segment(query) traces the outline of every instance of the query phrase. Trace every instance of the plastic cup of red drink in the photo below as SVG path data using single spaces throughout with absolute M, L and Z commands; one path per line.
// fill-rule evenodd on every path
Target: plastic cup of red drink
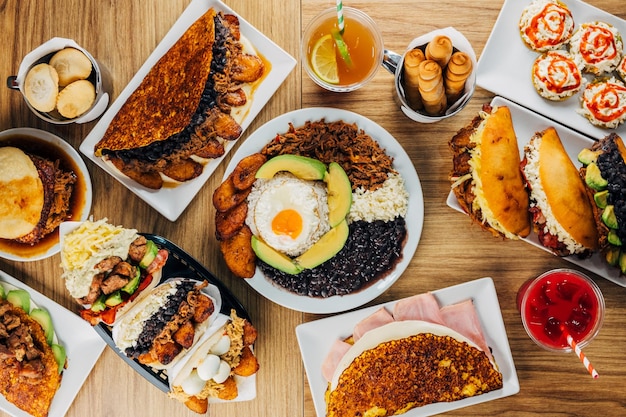
M 594 339 L 602 325 L 605 309 L 604 298 L 597 284 L 586 275 L 571 269 L 556 269 L 547 272 L 523 284 L 517 295 L 517 304 L 521 314 L 522 322 L 530 338 L 538 345 L 549 351 L 566 353 L 573 351 L 567 339 L 568 332 L 581 349 Z

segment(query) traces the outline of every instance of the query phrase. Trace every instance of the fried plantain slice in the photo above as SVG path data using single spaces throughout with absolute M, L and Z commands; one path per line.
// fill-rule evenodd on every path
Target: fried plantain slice
M 259 168 L 267 161 L 267 157 L 260 153 L 255 153 L 244 158 L 238 163 L 233 172 L 233 184 L 236 189 L 243 190 L 250 188 L 253 184 L 255 180 L 255 175 Z
M 187 321 L 182 324 L 178 330 L 174 333 L 173 338 L 176 343 L 180 344 L 183 348 L 188 349 L 193 345 L 195 334 L 195 329 L 194 325 L 191 321 Z
M 203 169 L 203 165 L 196 162 L 189 158 L 187 159 L 182 159 L 175 162 L 168 162 L 162 172 L 167 176 L 177 181 L 185 182 L 194 178 L 198 177 L 202 173 Z
M 263 75 L 265 68 L 263 61 L 257 55 L 241 54 L 234 58 L 234 61 L 232 71 L 232 80 L 239 82 L 253 82 L 259 79 Z
M 239 364 L 233 369 L 233 374 L 241 376 L 249 376 L 255 374 L 259 368 L 259 364 L 257 360 L 249 346 L 244 346 L 240 360 Z
M 216 188 L 213 195 L 213 203 L 218 212 L 225 212 L 233 208 L 244 201 L 247 197 L 251 190 L 252 189 L 242 190 L 237 190 L 234 186 L 232 173 L 221 185 Z
M 140 184 L 151 189 L 160 189 L 163 185 L 163 180 L 160 174 L 156 170 L 146 171 L 142 171 L 137 169 L 133 169 L 132 165 L 128 165 L 120 158 L 112 156 L 108 160 L 125 175 Z
M 245 201 L 226 212 L 221 212 L 217 211 L 215 218 L 216 236 L 217 240 L 221 241 L 229 239 L 235 235 L 244 225 L 248 211 L 248 207 Z
M 198 157 L 210 159 L 220 157 L 225 154 L 225 149 L 223 143 L 219 141 L 216 137 L 213 137 L 208 139 L 205 145 L 195 153 Z
M 256 256 L 252 248 L 251 243 L 252 232 L 248 226 L 244 225 L 232 238 L 220 242 L 220 249 L 227 265 L 233 274 L 241 278 L 250 278 L 255 274 L 256 260 Z
M 230 400 L 235 399 L 238 395 L 238 390 L 236 382 L 233 377 L 234 376 L 229 376 L 223 383 L 223 387 L 218 394 L 218 398 L 225 400 Z
M 199 414 L 205 414 L 208 410 L 208 398 L 200 399 L 194 396 L 192 396 L 183 403 L 191 410 Z

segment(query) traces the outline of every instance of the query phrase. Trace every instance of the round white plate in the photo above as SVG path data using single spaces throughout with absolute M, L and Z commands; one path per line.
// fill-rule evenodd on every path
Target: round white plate
M 13 136 L 20 135 L 34 137 L 42 141 L 46 142 L 62 149 L 64 153 L 71 157 L 79 171 L 78 176 L 82 177 L 82 181 L 78 181 L 76 185 L 84 184 L 85 189 L 83 191 L 84 198 L 83 207 L 77 210 L 80 214 L 78 219 L 73 219 L 83 221 L 87 219 L 90 213 L 92 202 L 92 185 L 90 175 L 84 162 L 79 154 L 69 143 L 57 136 L 49 132 L 32 128 L 14 128 L 0 132 L 0 143 Z M 57 230 L 53 232 L 57 234 L 54 244 L 41 250 L 37 250 L 37 244 L 31 249 L 15 252 L 0 248 L 0 257 L 11 260 L 20 261 L 34 261 L 43 259 L 57 254 L 60 250 L 60 245 Z
M 330 108 L 307 108 L 284 114 L 266 123 L 250 135 L 233 156 L 225 171 L 224 180 L 232 172 L 239 161 L 244 157 L 259 151 L 278 134 L 288 131 L 290 122 L 296 127 L 304 125 L 306 121 L 316 121 L 324 118 L 327 123 L 341 120 L 347 123 L 355 123 L 361 129 L 379 143 L 394 160 L 393 167 L 401 174 L 405 181 L 405 186 L 409 194 L 408 213 L 406 218 L 407 236 L 402 258 L 390 273 L 363 289 L 347 295 L 319 298 L 300 295 L 287 291 L 268 280 L 258 267 L 254 276 L 246 281 L 260 294 L 279 305 L 302 312 L 322 314 L 345 311 L 362 305 L 372 300 L 384 292 L 397 280 L 407 267 L 415 252 L 422 232 L 424 213 L 424 205 L 421 184 L 412 162 L 402 147 L 391 134 L 374 122 L 358 114 L 345 110 Z

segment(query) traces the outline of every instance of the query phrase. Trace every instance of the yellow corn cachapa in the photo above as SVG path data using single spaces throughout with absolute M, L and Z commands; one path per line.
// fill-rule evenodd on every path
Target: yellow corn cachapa
M 110 124 L 102 139 L 95 146 L 95 156 L 102 156 L 103 149 L 113 151 L 139 148 L 154 142 L 161 141 L 181 131 L 188 125 L 197 108 L 209 74 L 212 57 L 212 48 L 215 38 L 214 9 L 210 9 L 190 26 L 180 38 L 158 61 L 120 109 Z
M 486 119 L 481 142 L 481 173 L 482 191 L 491 211 L 500 224 L 511 233 L 524 237 L 530 233 L 531 227 L 528 213 L 529 199 L 520 170 L 520 154 L 509 108 L 502 105 Z
M 583 182 L 577 169 L 569 157 L 555 129 L 551 127 L 541 133 L 541 140 L 539 148 L 539 177 L 549 205 L 555 218 L 559 223 L 574 239 L 585 247 L 593 249 L 597 248 L 598 242 L 597 230 L 592 207 Z
M 413 408 L 440 402 L 448 402 L 470 397 L 503 388 L 502 375 L 493 365 L 482 351 L 451 336 L 421 333 L 407 337 L 384 342 L 371 349 L 366 350 L 356 357 L 340 375 L 336 387 L 326 394 L 328 417 L 385 416 L 401 414 Z

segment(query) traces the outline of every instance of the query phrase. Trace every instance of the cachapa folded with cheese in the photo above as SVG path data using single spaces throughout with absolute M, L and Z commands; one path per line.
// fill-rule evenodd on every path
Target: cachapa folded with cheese
M 522 164 L 524 173 L 530 192 L 532 220 L 541 244 L 558 255 L 563 256 L 574 254 L 584 257 L 589 255 L 598 247 L 598 236 L 592 207 L 583 181 L 577 169 L 567 153 L 556 131 L 552 126 L 542 132 L 536 133 L 525 147 L 525 157 Z
M 502 375 L 484 352 L 468 339 L 448 327 L 419 320 L 410 320 L 390 323 L 367 332 L 354 344 L 342 358 L 335 372 L 327 396 L 327 417 L 364 416 L 386 416 L 404 413 L 410 409 L 434 403 L 455 401 L 503 388 Z
M 467 126 L 461 129 L 451 140 L 449 144 L 454 154 L 454 166 L 450 178 L 453 182 L 452 188 L 461 207 L 475 220 L 496 235 L 501 235 L 513 239 L 527 236 L 531 229 L 528 212 L 529 200 L 520 169 L 520 154 L 510 112 L 507 106 L 493 107 L 485 105 L 479 115 Z

